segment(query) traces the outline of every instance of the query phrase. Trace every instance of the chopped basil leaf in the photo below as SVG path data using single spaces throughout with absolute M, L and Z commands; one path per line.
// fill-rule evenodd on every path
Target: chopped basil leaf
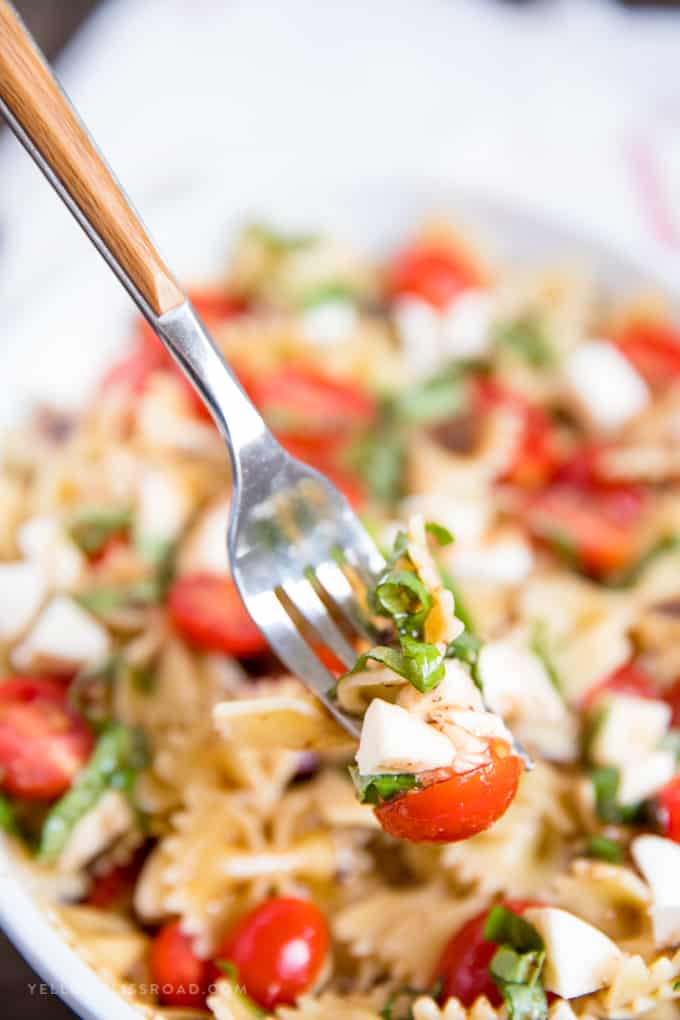
M 501 945 L 492 959 L 490 966 L 490 970 L 494 979 L 515 984 L 533 984 L 538 977 L 545 959 L 545 951 L 537 949 L 519 953 L 509 945 Z
M 401 430 L 384 411 L 377 424 L 358 438 L 354 443 L 349 454 L 349 460 L 366 485 L 372 497 L 378 502 L 390 507 L 394 506 L 405 494 L 406 449 L 405 438 Z
M 559 674 L 556 668 L 550 651 L 546 624 L 544 620 L 540 620 L 535 622 L 531 639 L 530 646 L 531 651 L 540 659 L 552 684 L 558 692 L 561 692 L 562 686 Z
M 377 611 L 381 615 L 387 615 L 392 617 L 400 633 L 421 636 L 424 623 L 431 607 L 431 598 L 425 586 L 415 572 L 406 570 L 395 570 L 383 575 L 375 589 L 374 599 Z
M 554 360 L 554 355 L 547 341 L 543 327 L 535 316 L 525 315 L 510 322 L 504 323 L 498 326 L 495 332 L 495 338 L 497 343 L 510 349 L 522 357 L 529 364 L 538 369 L 550 367 Z
M 465 402 L 465 388 L 462 375 L 458 370 L 449 370 L 401 392 L 395 400 L 394 407 L 396 418 L 403 423 L 410 425 L 435 425 L 451 418 L 463 409 Z
M 263 1010 L 249 997 L 241 983 L 237 966 L 231 960 L 215 959 L 215 965 L 225 976 L 229 981 L 234 995 L 239 999 L 239 1003 L 254 1016 L 261 1017 L 265 1015 Z
M 418 786 L 418 780 L 416 775 L 408 773 L 363 775 L 359 773 L 357 766 L 349 766 L 349 772 L 360 802 L 376 805 L 391 799 L 399 794 L 413 789 Z
M 425 642 L 420 642 L 405 636 L 401 638 L 401 650 L 385 646 L 377 646 L 359 657 L 353 669 L 344 675 L 350 676 L 363 671 L 368 660 L 377 661 L 410 682 L 421 692 L 429 691 L 440 682 L 444 674 L 443 655 L 436 646 Z
M 641 812 L 641 805 L 622 805 L 618 802 L 617 797 L 620 777 L 618 769 L 613 767 L 600 767 L 591 769 L 590 776 L 594 789 L 596 800 L 596 808 L 598 816 L 601 820 L 610 823 L 632 823 Z
M 606 861 L 612 863 L 621 863 L 624 859 L 624 851 L 620 844 L 615 840 L 599 835 L 592 835 L 589 838 L 585 848 L 585 855 L 589 857 Z
M 132 794 L 138 773 L 148 762 L 146 741 L 142 731 L 119 723 L 112 723 L 101 733 L 89 762 L 76 778 L 71 789 L 58 800 L 50 810 L 43 825 L 40 849 L 40 857 L 45 861 L 53 861 L 59 856 L 76 824 L 97 802 L 107 789 L 119 789 L 128 795 Z
M 19 829 L 16 818 L 13 805 L 7 797 L 0 793 L 0 828 L 9 835 L 14 836 L 19 836 Z
M 449 643 L 445 653 L 447 658 L 455 658 L 467 664 L 470 668 L 471 675 L 477 687 L 482 689 L 478 668 L 479 654 L 484 643 L 473 633 L 463 631 L 455 640 Z
M 455 611 L 457 618 L 463 623 L 465 630 L 468 634 L 475 634 L 477 629 L 461 592 L 450 573 L 444 568 L 440 566 L 439 570 L 444 586 L 451 591 L 454 597 Z
M 541 983 L 537 982 L 529 985 L 523 984 L 506 983 L 500 988 L 507 1010 L 508 1020 L 547 1020 L 548 1014 L 547 998 Z
M 544 950 L 543 940 L 536 929 L 522 917 L 510 910 L 500 905 L 496 905 L 489 911 L 484 928 L 484 936 L 485 940 L 510 947 L 519 953 L 523 953 Z
M 329 281 L 316 287 L 305 294 L 302 300 L 302 305 L 305 310 L 330 301 L 347 300 L 353 300 L 354 296 L 349 286 L 344 281 Z
M 425 525 L 426 532 L 433 536 L 440 546 L 446 546 L 454 542 L 454 538 L 451 532 L 445 527 L 435 522 L 427 522 Z
M 96 615 L 103 616 L 122 608 L 127 607 L 151 605 L 160 601 L 161 594 L 157 578 L 149 578 L 121 585 L 110 585 L 94 587 L 75 593 L 73 597 L 83 607 Z
M 116 508 L 93 507 L 84 509 L 73 516 L 67 524 L 67 529 L 71 538 L 86 555 L 92 555 L 100 551 L 110 537 L 128 528 L 132 520 L 132 514 L 129 508 Z

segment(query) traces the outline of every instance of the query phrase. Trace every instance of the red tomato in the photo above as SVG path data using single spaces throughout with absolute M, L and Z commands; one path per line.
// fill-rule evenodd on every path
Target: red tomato
M 528 509 L 529 527 L 538 537 L 561 543 L 573 551 L 580 564 L 597 576 L 625 567 L 637 552 L 637 526 L 641 519 L 646 503 L 645 494 L 639 487 L 622 485 L 597 491 L 560 483 L 547 489 L 533 500 Z
M 502 997 L 489 972 L 489 965 L 498 945 L 484 939 L 484 930 L 490 907 L 470 920 L 453 936 L 444 949 L 432 977 L 432 983 L 438 980 L 442 981 L 440 1001 L 444 1002 L 451 997 L 458 998 L 465 1007 L 471 1007 L 480 996 L 485 996 L 494 1007 L 502 1005 Z M 517 900 L 504 903 L 505 908 L 520 915 L 529 907 L 538 904 Z
M 142 857 L 138 854 L 128 864 L 116 866 L 103 874 L 95 876 L 85 902 L 89 905 L 101 909 L 108 909 L 128 901 L 131 897 L 134 886 L 142 865 Z
M 680 843 L 680 774 L 674 777 L 657 795 L 656 799 L 663 835 L 676 842 Z
M 454 842 L 466 839 L 486 829 L 503 815 L 515 796 L 523 768 L 523 761 L 512 752 L 505 742 L 496 739 L 491 746 L 492 758 L 489 763 L 464 773 L 455 773 L 450 769 L 437 770 L 433 775 L 434 781 L 423 789 L 410 791 L 400 795 L 376 808 L 375 813 L 383 829 L 394 837 L 420 843 Z
M 678 678 L 668 690 L 666 690 L 663 696 L 664 700 L 672 710 L 671 723 L 671 728 L 680 728 L 680 678 Z
M 299 996 L 310 989 L 322 969 L 329 947 L 329 935 L 325 918 L 314 904 L 305 900 L 290 897 L 271 899 L 261 904 L 243 918 L 227 936 L 215 956 L 216 960 L 231 961 L 237 969 L 238 979 L 251 999 L 265 1009 L 270 1010 L 280 1005 L 292 1005 Z M 216 968 L 212 979 L 220 975 Z
M 589 442 L 579 447 L 560 466 L 556 476 L 557 481 L 562 482 L 582 488 L 595 488 L 608 487 L 616 483 L 608 482 L 601 470 L 602 457 L 609 449 L 607 444 L 599 442 Z
M 0 787 L 13 796 L 36 800 L 50 800 L 60 796 L 69 788 L 75 775 L 88 759 L 93 747 L 93 734 L 82 718 L 66 704 L 67 687 L 56 680 L 42 678 L 12 677 L 0 683 Z
M 537 488 L 543 486 L 553 477 L 558 463 L 554 433 L 550 419 L 542 408 L 529 402 L 523 395 L 514 393 L 495 381 L 482 379 L 476 382 L 475 393 L 475 405 L 481 417 L 495 409 L 504 407 L 514 412 L 521 422 L 521 430 L 515 459 L 501 480 L 524 488 Z
M 208 573 L 196 573 L 183 576 L 177 579 L 171 587 L 168 598 L 169 615 L 175 629 L 189 641 L 201 648 L 225 653 L 238 657 L 249 657 L 268 650 L 267 643 L 247 612 L 232 578 Z
M 308 449 L 312 455 L 328 454 L 329 442 L 340 443 L 347 440 L 352 432 L 371 423 L 376 416 L 377 406 L 375 398 L 354 382 L 342 382 L 323 375 L 312 368 L 291 365 L 259 378 L 253 377 L 247 382 L 249 395 L 280 439 L 294 441 L 300 449 Z
M 667 385 L 680 377 L 680 331 L 668 322 L 638 320 L 628 324 L 617 337 L 616 341 L 620 349 L 641 375 L 654 387 L 661 387 Z
M 152 981 L 158 988 L 157 995 L 163 1005 L 200 1009 L 204 1007 L 210 981 L 211 966 L 209 962 L 201 959 L 194 953 L 191 939 L 181 931 L 179 919 L 166 923 L 153 940 L 149 961 Z
M 653 679 L 635 662 L 630 662 L 616 670 L 597 683 L 586 692 L 581 701 L 580 706 L 582 711 L 589 712 L 602 695 L 609 693 L 625 694 L 651 700 L 659 699 L 660 695 L 655 688 Z
M 437 308 L 444 309 L 454 298 L 467 289 L 483 286 L 486 281 L 479 267 L 474 264 L 468 255 L 449 246 L 422 243 L 414 245 L 399 253 L 388 270 L 387 279 L 387 292 L 392 297 L 411 295 L 417 297 Z

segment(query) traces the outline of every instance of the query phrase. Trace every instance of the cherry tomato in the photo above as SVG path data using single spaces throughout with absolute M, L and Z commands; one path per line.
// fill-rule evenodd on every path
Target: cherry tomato
M 498 945 L 484 939 L 484 930 L 490 907 L 468 921 L 449 941 L 443 951 L 432 977 L 432 983 L 438 980 L 442 981 L 440 1001 L 444 1003 L 451 997 L 458 998 L 465 1007 L 471 1007 L 480 996 L 485 996 L 494 1007 L 502 1005 L 502 997 L 489 972 L 489 965 Z M 538 905 L 532 902 L 516 900 L 503 903 L 506 909 L 521 915 L 528 907 Z
M 150 970 L 153 984 L 158 986 L 158 998 L 163 1005 L 200 1009 L 204 1007 L 210 981 L 211 966 L 209 962 L 201 959 L 194 952 L 191 939 L 181 931 L 179 919 L 166 923 L 153 940 L 150 956 Z
M 89 905 L 101 909 L 108 909 L 125 903 L 131 899 L 133 888 L 140 871 L 142 863 L 142 856 L 138 853 L 131 861 L 123 865 L 115 866 L 103 874 L 95 876 L 85 902 Z
M 486 829 L 503 815 L 515 796 L 523 768 L 522 760 L 512 752 L 504 741 L 496 740 L 491 744 L 491 762 L 464 773 L 456 773 L 449 769 L 435 770 L 431 785 L 399 795 L 376 808 L 375 813 L 383 829 L 394 837 L 420 843 L 454 842 L 466 839 Z
M 329 947 L 329 935 L 325 918 L 314 904 L 303 899 L 282 897 L 268 900 L 246 915 L 227 936 L 216 954 L 215 959 L 233 962 L 237 970 L 238 979 L 251 999 L 265 1009 L 270 1010 L 280 1005 L 292 1005 L 299 996 L 310 989 L 322 969 Z M 216 969 L 212 978 L 219 976 Z
M 666 690 L 663 696 L 664 700 L 669 706 L 672 712 L 671 723 L 671 728 L 680 728 L 680 678 L 678 678 L 668 690 Z
M 247 384 L 249 394 L 280 439 L 294 441 L 300 449 L 307 449 L 311 455 L 327 455 L 330 443 L 336 444 L 346 442 L 352 432 L 370 424 L 377 414 L 376 399 L 356 383 L 339 381 L 323 375 L 313 368 L 291 365 L 259 378 L 252 377 Z
M 680 331 L 668 322 L 649 320 L 637 320 L 628 324 L 616 338 L 619 348 L 642 376 L 654 387 L 661 387 L 667 385 L 680 377 Z
M 610 448 L 608 444 L 601 442 L 588 442 L 578 448 L 560 465 L 556 475 L 556 480 L 583 489 L 607 487 L 618 484 L 608 481 L 601 468 L 603 458 Z
M 464 290 L 483 286 L 486 281 L 479 267 L 475 265 L 468 255 L 449 246 L 422 243 L 414 245 L 399 253 L 387 271 L 387 292 L 392 297 L 411 295 L 417 297 L 439 309 L 443 309 Z
M 51 800 L 63 794 L 70 786 L 75 775 L 88 759 L 93 747 L 93 734 L 83 719 L 66 704 L 67 688 L 62 682 L 45 678 L 12 677 L 0 683 L 0 787 L 13 796 L 36 800 Z
M 656 796 L 656 801 L 663 834 L 666 837 L 680 844 L 680 774 L 674 777 Z
M 268 646 L 264 638 L 248 614 L 233 580 L 228 577 L 207 573 L 196 573 L 183 576 L 177 579 L 171 587 L 168 598 L 169 615 L 175 629 L 189 641 L 201 648 L 222 652 L 238 657 L 249 657 L 266 651 Z
M 515 459 L 501 479 L 522 488 L 538 488 L 550 481 L 556 471 L 558 462 L 554 432 L 550 419 L 542 408 L 529 402 L 523 395 L 511 391 L 494 380 L 481 380 L 476 382 L 474 403 L 481 418 L 493 410 L 504 407 L 518 415 L 521 428 Z
M 562 544 L 585 569 L 597 575 L 605 574 L 624 567 L 632 560 L 637 551 L 637 526 L 641 519 L 646 505 L 645 493 L 637 486 L 613 486 L 600 491 L 560 483 L 550 487 L 536 497 L 528 507 L 528 525 L 538 537 Z
M 589 712 L 601 697 L 609 693 L 616 694 L 625 694 L 651 700 L 658 700 L 661 696 L 656 689 L 653 679 L 635 662 L 630 662 L 616 670 L 597 683 L 586 692 L 581 701 L 580 707 L 582 711 Z

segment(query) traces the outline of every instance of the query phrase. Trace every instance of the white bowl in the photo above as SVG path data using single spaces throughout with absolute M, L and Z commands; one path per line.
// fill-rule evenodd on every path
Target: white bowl
M 168 261 L 182 279 L 191 281 L 216 275 L 235 232 L 243 222 L 254 217 L 296 230 L 327 230 L 371 252 L 381 253 L 404 238 L 421 221 L 439 213 L 489 240 L 489 247 L 502 259 L 528 264 L 554 258 L 578 261 L 613 293 L 659 286 L 672 295 L 672 280 L 588 235 L 578 227 L 481 196 L 452 194 L 445 180 L 395 180 L 357 173 L 339 180 L 270 181 L 263 167 L 235 191 L 226 175 L 192 184 L 185 192 L 167 196 L 146 213 Z M 32 295 L 0 295 L 0 306 L 11 309 L 7 333 L 11 341 L 0 353 L 0 376 L 3 380 L 6 403 L 0 411 L 0 421 L 12 421 L 37 397 L 47 397 L 72 405 L 85 393 L 103 364 L 120 345 L 132 313 L 128 298 L 84 240 L 73 263 L 52 275 L 48 293 L 37 303 Z M 110 989 L 55 932 L 25 888 L 7 842 L 0 839 L 0 923 L 20 951 L 57 994 L 86 1020 L 139 1020 L 141 1014 Z

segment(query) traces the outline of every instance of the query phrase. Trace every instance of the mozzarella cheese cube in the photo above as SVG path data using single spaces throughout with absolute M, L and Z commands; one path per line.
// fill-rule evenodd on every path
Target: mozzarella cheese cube
M 551 907 L 536 907 L 525 910 L 523 917 L 535 927 L 544 940 L 546 952 L 546 960 L 543 976 L 543 984 L 546 989 L 566 999 L 570 999 L 594 992 L 610 982 L 621 952 L 617 945 L 601 931 L 565 910 Z
M 440 318 L 438 312 L 428 303 L 415 297 L 403 297 L 396 302 L 393 313 L 395 325 L 401 343 L 404 359 L 408 370 L 417 379 L 426 378 L 436 371 L 441 361 L 440 332 Z
M 58 589 L 71 589 L 79 582 L 85 562 L 84 556 L 78 548 L 66 535 L 62 524 L 57 518 L 49 516 L 35 516 L 25 521 L 17 531 L 17 544 L 21 552 L 26 559 L 40 564 L 45 568 L 51 584 Z
M 466 291 L 454 299 L 445 310 L 441 318 L 441 342 L 445 357 L 460 360 L 480 357 L 488 352 L 495 309 L 493 297 L 488 291 L 472 289 Z
M 674 945 L 680 943 L 680 845 L 671 840 L 655 835 L 649 834 L 637 837 L 631 844 L 631 853 L 637 866 L 650 887 L 653 902 L 650 912 L 657 946 Z
M 579 346 L 566 357 L 563 368 L 566 385 L 572 397 L 592 424 L 603 430 L 617 430 L 643 411 L 649 401 L 649 393 L 646 383 L 620 351 L 612 344 L 604 340 L 595 339 Z
M 18 637 L 30 624 L 48 593 L 48 584 L 46 572 L 39 564 L 27 562 L 0 563 L 0 640 L 9 641 Z
M 533 569 L 535 559 L 531 545 L 519 534 L 505 534 L 482 544 L 463 544 L 454 546 L 449 557 L 451 567 L 459 579 L 487 584 L 502 585 L 519 585 L 525 581 Z
M 662 787 L 671 780 L 675 772 L 675 754 L 668 750 L 656 750 L 640 761 L 625 764 L 619 770 L 619 783 L 617 791 L 617 799 L 623 806 L 634 806 L 651 797 Z
M 353 334 L 358 321 L 358 317 L 356 305 L 349 297 L 336 297 L 327 299 L 311 306 L 304 311 L 301 322 L 303 334 L 313 342 L 321 346 L 329 346 L 344 341 Z
M 70 672 L 85 666 L 97 664 L 108 655 L 110 650 L 110 638 L 105 628 L 91 615 L 70 598 L 58 594 L 48 603 L 23 641 L 13 650 L 12 661 L 19 669 L 46 669 L 56 672 Z
M 595 764 L 620 768 L 643 761 L 655 750 L 666 733 L 671 720 L 671 708 L 664 702 L 623 694 L 617 694 L 607 698 L 604 717 L 592 742 L 590 755 Z
M 379 699 L 374 699 L 365 714 L 356 759 L 361 774 L 416 772 L 451 766 L 455 751 L 450 741 L 442 734 L 401 707 Z
M 190 496 L 188 488 L 173 471 L 154 468 L 150 468 L 143 473 L 139 483 L 136 515 L 135 520 L 135 535 L 141 543 L 149 542 L 160 545 L 175 540 L 184 527 L 192 508 Z

